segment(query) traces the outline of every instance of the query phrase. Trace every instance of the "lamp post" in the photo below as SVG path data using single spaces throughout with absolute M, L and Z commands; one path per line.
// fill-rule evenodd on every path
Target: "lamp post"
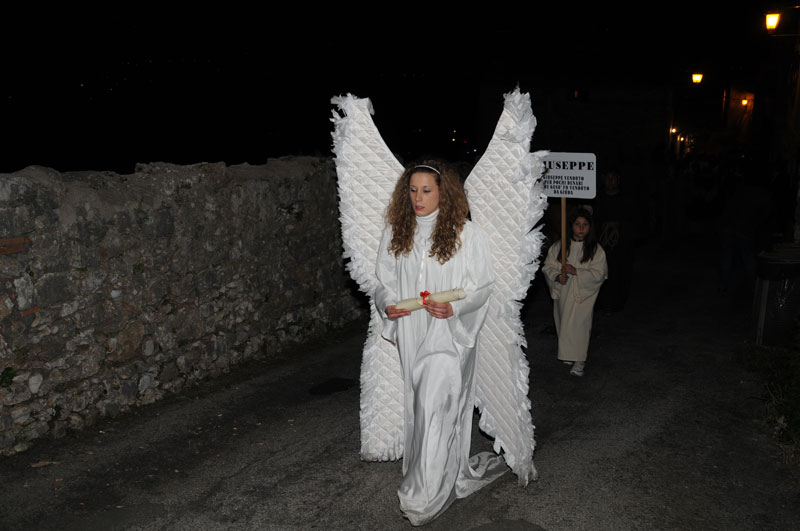
M 800 126 L 800 76 L 800 6 L 790 5 L 782 9 L 771 11 L 765 14 L 765 26 L 768 37 L 777 41 L 793 40 L 782 45 L 778 41 L 770 50 L 770 56 L 777 55 L 780 62 L 778 82 L 773 90 L 777 105 L 772 111 L 774 123 L 778 128 L 776 141 L 778 145 L 773 147 L 772 156 L 776 158 L 773 162 L 786 165 L 780 169 L 788 173 L 795 187 L 800 176 L 800 134 L 797 130 Z M 797 189 L 793 233 L 793 243 L 800 243 L 800 189 Z
M 780 144 L 774 148 L 774 156 L 783 159 L 774 161 L 786 165 L 783 169 L 792 177 L 792 182 L 796 188 L 800 170 L 798 160 L 800 156 L 800 134 L 797 130 L 800 125 L 800 57 L 800 5 L 790 5 L 783 8 L 766 13 L 764 20 L 768 36 L 781 41 L 792 39 L 790 52 L 785 46 L 773 46 L 771 50 L 784 54 L 782 58 L 783 68 L 784 77 L 779 80 L 775 94 L 777 100 L 782 104 L 772 111 L 775 116 L 784 116 L 783 127 L 777 140 Z M 793 243 L 800 243 L 800 188 L 796 197 L 793 233 Z

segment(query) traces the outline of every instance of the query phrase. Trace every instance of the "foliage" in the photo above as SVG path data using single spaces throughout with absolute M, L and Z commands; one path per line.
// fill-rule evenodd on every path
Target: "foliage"
M 6 387 L 10 386 L 17 372 L 11 367 L 6 367 L 0 374 L 0 387 Z
M 793 461 L 800 459 L 800 334 L 796 334 L 794 344 L 787 346 L 761 347 L 753 346 L 740 352 L 739 360 L 749 369 L 762 375 L 764 379 L 764 396 L 766 407 L 766 420 L 772 428 L 776 440 L 786 449 L 788 460 Z
M 782 443 L 789 445 L 794 455 L 800 458 L 800 349 L 796 347 L 790 349 L 781 349 L 776 352 L 776 363 L 777 369 L 766 383 L 768 416 L 775 428 L 775 434 Z

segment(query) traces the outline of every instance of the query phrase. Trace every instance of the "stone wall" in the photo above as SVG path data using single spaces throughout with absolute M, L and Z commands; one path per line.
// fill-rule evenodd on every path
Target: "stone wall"
M 364 315 L 365 304 L 343 267 L 334 164 L 330 158 L 295 157 L 271 160 L 264 166 L 210 164 L 182 166 L 160 163 L 139 165 L 131 176 L 105 172 L 59 172 L 36 166 L 0 178 L 0 454 L 24 451 L 36 438 L 61 436 L 68 430 L 89 426 L 100 416 L 113 416 L 138 405 L 150 403 L 191 384 L 218 375 L 247 360 L 266 358 L 294 344 L 308 341 Z

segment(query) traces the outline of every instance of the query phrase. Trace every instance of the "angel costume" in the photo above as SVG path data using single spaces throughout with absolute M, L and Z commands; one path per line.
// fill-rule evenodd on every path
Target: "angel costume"
M 437 292 L 462 287 L 468 295 L 465 299 L 451 303 L 455 315 L 447 319 L 435 319 L 423 310 L 395 320 L 384 319 L 382 337 L 398 345 L 403 375 L 405 403 L 405 452 L 403 460 L 404 479 L 398 493 L 402 510 L 413 525 L 421 525 L 435 518 L 457 498 L 465 497 L 508 470 L 502 458 L 486 451 L 470 460 L 469 455 L 475 385 L 475 350 L 478 334 L 485 320 L 494 279 L 488 243 L 482 231 L 470 221 L 466 223 L 460 236 L 462 246 L 444 265 L 430 255 L 430 236 L 435 226 L 438 210 L 426 216 L 416 218 L 417 226 L 412 251 L 397 258 L 388 251 L 392 234 L 390 227 L 384 231 L 376 263 L 378 285 L 375 296 L 376 307 L 385 308 L 400 300 L 414 297 L 422 291 Z
M 516 90 L 506 95 L 504 108 L 489 146 L 465 182 L 472 220 L 462 231 L 462 248 L 443 265 L 427 257 L 427 238 L 435 221 L 419 218 L 413 252 L 396 260 L 386 252 L 391 236 L 384 223 L 384 213 L 403 168 L 386 145 L 371 118 L 372 102 L 350 95 L 332 98 L 341 113 L 333 110 L 335 158 L 338 182 L 344 252 L 349 272 L 370 299 L 371 318 L 361 365 L 361 459 L 367 461 L 403 460 L 404 480 L 399 492 L 401 503 L 413 524 L 433 519 L 456 497 L 466 496 L 501 473 L 503 460 L 523 486 L 537 476 L 533 461 L 534 442 L 528 394 L 529 367 L 522 348 L 526 343 L 519 314 L 525 294 L 538 267 L 538 257 L 544 237 L 536 226 L 547 205 L 541 182 L 543 152 L 529 153 L 530 141 L 536 122 L 531 110 L 530 97 Z M 447 320 L 433 319 L 423 309 L 393 322 L 384 319 L 386 306 L 425 290 L 431 292 L 464 287 L 469 297 L 452 305 L 457 315 Z M 472 410 L 477 406 L 481 412 L 480 429 L 494 439 L 492 459 L 480 456 L 469 465 L 468 458 Z
M 593 308 L 600 289 L 608 274 L 605 252 L 598 242 L 593 258 L 581 264 L 583 252 L 583 242 L 573 240 L 570 244 L 567 262 L 575 267 L 578 275 L 568 275 L 567 283 L 563 285 L 554 279 L 561 273 L 562 265 L 560 260 L 561 250 L 561 243 L 551 245 L 542 269 L 554 303 L 554 317 L 558 340 L 558 360 L 586 362 L 592 324 Z

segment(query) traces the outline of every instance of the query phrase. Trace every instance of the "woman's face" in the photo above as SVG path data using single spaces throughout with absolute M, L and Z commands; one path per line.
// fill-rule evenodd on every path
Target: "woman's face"
M 434 174 L 426 172 L 415 172 L 410 176 L 409 190 L 409 194 L 412 206 L 417 216 L 424 216 L 430 214 L 438 209 L 439 203 L 439 187 L 436 181 Z
M 575 219 L 572 226 L 574 239 L 578 241 L 582 241 L 588 234 L 590 230 L 590 224 L 585 217 L 580 216 Z

